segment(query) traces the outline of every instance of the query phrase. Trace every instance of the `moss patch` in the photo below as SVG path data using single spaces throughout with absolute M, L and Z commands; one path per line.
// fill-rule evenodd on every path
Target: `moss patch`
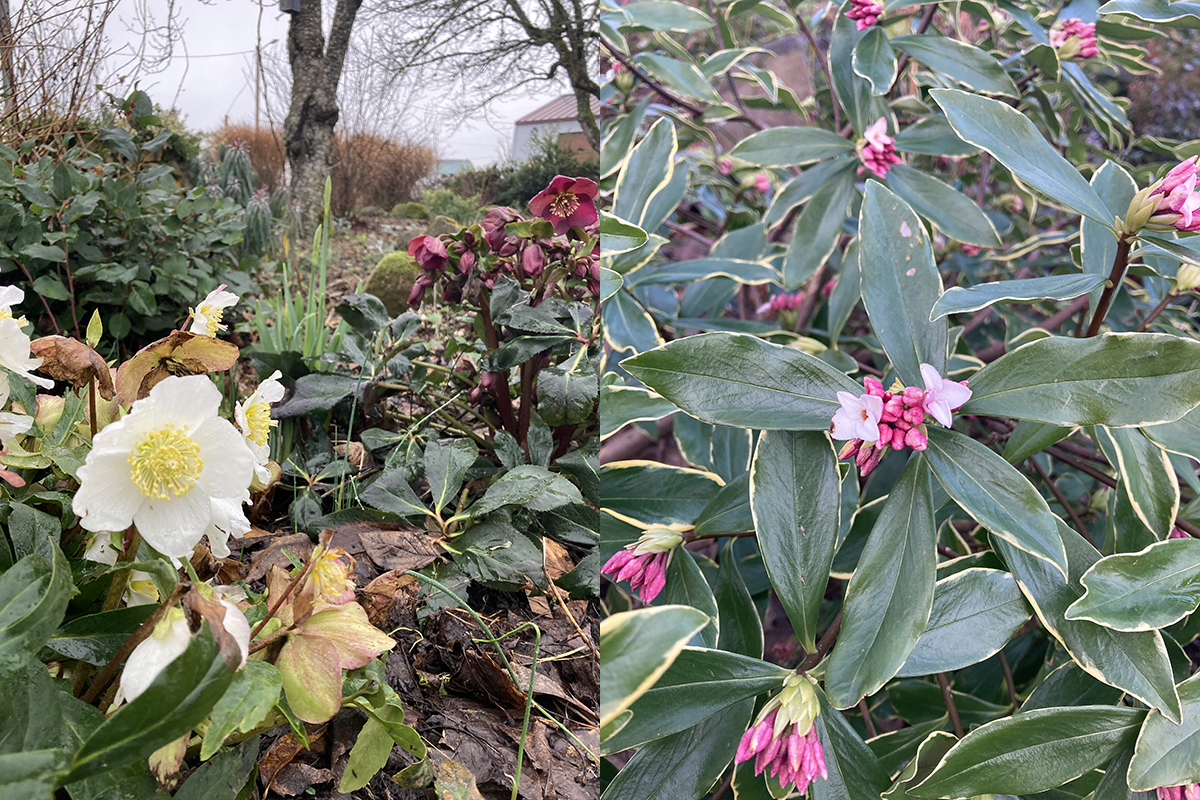
M 395 317 L 407 310 L 407 299 L 413 285 L 420 274 L 421 270 L 415 259 L 404 252 L 394 252 L 385 256 L 374 268 L 367 282 L 365 291 L 378 297 L 384 304 L 390 316 Z

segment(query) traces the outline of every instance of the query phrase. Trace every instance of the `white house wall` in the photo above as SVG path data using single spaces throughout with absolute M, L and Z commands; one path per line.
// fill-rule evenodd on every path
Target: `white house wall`
M 549 135 L 557 136 L 561 134 L 582 132 L 582 127 L 576 120 L 523 124 L 515 125 L 512 149 L 512 157 L 516 160 L 525 160 L 531 155 L 532 135 L 535 130 L 540 137 L 544 138 Z

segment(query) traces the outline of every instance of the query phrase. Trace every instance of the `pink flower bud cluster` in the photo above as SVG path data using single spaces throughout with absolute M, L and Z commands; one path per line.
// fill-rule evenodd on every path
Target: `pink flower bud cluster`
M 1190 538 L 1189 534 L 1178 528 L 1173 528 L 1169 534 L 1168 539 L 1185 539 Z M 1200 798 L 1195 799 L 1200 800 Z
M 1174 167 L 1150 193 L 1150 198 L 1158 198 L 1148 222 L 1155 225 L 1170 225 L 1180 231 L 1187 232 L 1200 230 L 1200 194 L 1197 190 L 1197 183 L 1200 179 L 1200 167 L 1197 163 L 1197 156 L 1193 156 Z
M 847 426 L 843 418 L 848 417 L 845 400 L 842 408 L 834 416 L 833 439 L 851 439 L 838 454 L 841 459 L 854 457 L 861 475 L 865 477 L 876 467 L 888 447 L 898 451 L 908 447 L 916 451 L 923 451 L 927 446 L 927 437 L 924 429 L 926 392 L 914 387 L 905 387 L 901 393 L 885 392 L 881 382 L 872 377 L 867 377 L 864 382 L 867 392 L 857 400 L 866 403 L 865 398 L 877 398 L 880 411 L 877 417 L 871 413 L 869 408 L 857 413 L 859 421 L 851 429 L 851 436 L 843 435 Z M 876 433 L 872 438 L 872 426 Z
M 776 721 L 779 713 L 778 709 L 770 712 L 763 720 L 746 731 L 740 742 L 735 759 L 736 764 L 755 758 L 755 775 L 762 774 L 765 769 L 770 776 L 777 778 L 785 789 L 789 783 L 794 783 L 798 793 L 806 792 L 809 785 L 818 775 L 823 778 L 828 777 L 823 751 L 817 732 L 816 725 L 809 721 L 807 732 L 801 732 L 801 721 L 785 725 L 780 733 L 776 731 Z
M 1059 53 L 1060 58 L 1067 58 L 1090 59 L 1098 54 L 1097 42 L 1094 23 L 1086 23 L 1078 18 L 1059 19 L 1051 28 L 1049 34 L 1050 43 Z
M 638 591 L 642 602 L 648 604 L 658 596 L 666 585 L 665 571 L 670 557 L 670 552 L 659 552 L 637 555 L 631 550 L 622 550 L 617 552 L 603 567 L 601 572 L 611 576 L 614 581 L 628 581 L 631 589 Z
M 864 139 L 860 144 L 858 152 L 865 168 L 881 179 L 885 178 L 888 172 L 894 164 L 902 163 L 896 152 L 893 138 L 887 134 L 887 118 L 881 117 L 864 132 Z
M 1200 800 L 1200 784 L 1194 783 L 1170 787 L 1161 787 L 1157 789 L 1158 800 Z
M 718 161 L 718 170 L 720 174 L 726 176 L 730 175 L 733 169 L 733 163 L 731 159 L 727 158 L 723 158 Z
M 771 183 L 769 177 L 764 173 L 760 172 L 755 174 L 754 179 L 754 187 L 759 193 L 764 194 L 768 193 L 771 189 Z
M 882 5 L 874 0 L 852 0 L 850 10 L 846 12 L 845 16 L 856 21 L 856 27 L 860 32 L 876 24 L 883 11 Z
M 768 302 L 758 309 L 759 313 L 772 317 L 776 317 L 782 312 L 794 311 L 799 308 L 804 299 L 804 293 L 799 291 L 791 293 L 782 293 L 773 295 Z

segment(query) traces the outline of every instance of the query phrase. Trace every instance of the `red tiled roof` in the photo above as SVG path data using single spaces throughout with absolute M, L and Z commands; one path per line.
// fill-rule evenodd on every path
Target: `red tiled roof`
M 559 122 L 575 120 L 577 116 L 577 102 L 574 94 L 568 94 L 558 97 L 519 119 L 514 123 L 518 125 L 551 122 Z M 601 104 L 597 98 L 591 97 L 590 104 L 593 114 L 599 114 Z

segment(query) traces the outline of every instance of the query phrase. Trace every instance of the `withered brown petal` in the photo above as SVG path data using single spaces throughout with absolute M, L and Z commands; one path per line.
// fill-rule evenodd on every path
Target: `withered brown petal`
M 184 331 L 174 331 L 166 337 L 146 346 L 120 367 L 117 374 L 116 391 L 127 404 L 145 397 L 158 382 L 171 375 L 190 375 L 229 369 L 236 363 L 240 350 L 233 343 Z
M 38 370 L 57 380 L 73 383 L 77 389 L 87 385 L 94 377 L 97 381 L 99 390 L 104 399 L 111 400 L 114 396 L 114 387 L 109 369 L 103 358 L 89 346 L 73 338 L 54 335 L 39 338 L 31 341 L 31 353 L 36 357 L 40 357 L 44 360 Z

